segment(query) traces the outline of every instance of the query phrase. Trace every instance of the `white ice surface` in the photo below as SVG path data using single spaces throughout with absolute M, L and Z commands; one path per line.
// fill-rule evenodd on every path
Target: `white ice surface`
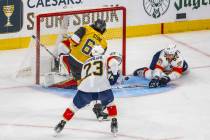
M 148 66 L 154 53 L 171 43 L 176 43 L 189 65 L 189 73 L 174 83 L 178 86 L 175 89 L 162 94 L 125 98 L 115 98 L 118 109 L 119 132 L 118 136 L 114 138 L 110 133 L 110 122 L 99 122 L 95 120 L 95 117 L 91 110 L 91 106 L 81 110 L 76 114 L 74 119 L 67 124 L 61 135 L 54 137 L 53 128 L 61 118 L 62 113 L 72 100 L 71 98 L 65 98 L 54 94 L 46 93 L 41 90 L 37 90 L 15 80 L 12 75 L 18 67 L 25 50 L 0 51 L 0 136 L 0 140 L 106 140 L 110 139 L 119 140 L 174 140 L 178 139 L 183 140 L 210 140 L 210 61 L 210 31 L 200 31 L 166 35 L 158 35 L 146 37 L 127 39 L 127 74 L 132 73 L 133 70 L 139 67 Z M 110 45 L 117 45 L 116 41 L 109 41 Z

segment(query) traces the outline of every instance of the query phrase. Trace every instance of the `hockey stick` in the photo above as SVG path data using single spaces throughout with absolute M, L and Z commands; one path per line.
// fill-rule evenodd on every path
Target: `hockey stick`
M 148 85 L 144 84 L 128 84 L 126 85 L 120 85 L 112 86 L 112 89 L 118 89 L 129 88 L 133 88 L 144 87 L 148 87 Z
M 53 57 L 57 60 L 58 59 L 49 49 L 48 50 L 46 46 L 42 44 L 38 38 L 34 35 L 32 35 L 32 38 L 37 41 L 38 41 L 38 42 L 42 48 L 43 48 Z

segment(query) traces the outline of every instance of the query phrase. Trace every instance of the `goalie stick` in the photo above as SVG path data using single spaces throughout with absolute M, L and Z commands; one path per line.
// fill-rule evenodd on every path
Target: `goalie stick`
M 118 89 L 129 88 L 133 88 L 144 87 L 148 87 L 148 85 L 144 84 L 139 84 L 141 83 L 137 84 L 130 84 L 122 85 L 118 85 L 112 86 L 112 89 Z
M 32 38 L 37 41 L 38 41 L 38 42 L 42 48 L 43 48 L 53 57 L 57 60 L 59 59 L 48 49 L 47 48 L 44 44 L 42 44 L 38 38 L 34 35 L 32 35 Z
M 120 81 L 119 79 L 118 84 L 114 84 L 116 85 L 112 86 L 112 89 L 116 89 L 131 88 L 145 87 L 149 87 L 148 86 L 147 84 L 138 83 L 126 84 L 125 82 L 131 78 L 131 75 L 124 76 L 120 74 Z

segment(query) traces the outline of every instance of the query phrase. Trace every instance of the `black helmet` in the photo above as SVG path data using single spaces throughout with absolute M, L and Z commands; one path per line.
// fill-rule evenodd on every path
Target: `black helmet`
M 92 27 L 97 31 L 101 33 L 102 35 L 106 30 L 106 22 L 105 21 L 101 19 L 97 19 L 91 26 Z

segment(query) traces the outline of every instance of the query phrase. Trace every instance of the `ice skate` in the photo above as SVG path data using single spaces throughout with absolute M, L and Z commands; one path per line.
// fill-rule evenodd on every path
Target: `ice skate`
M 111 125 L 111 131 L 114 135 L 115 137 L 116 135 L 116 134 L 118 131 L 118 127 L 117 118 L 112 118 Z
M 62 121 L 58 123 L 54 129 L 56 133 L 60 133 L 63 129 L 66 123 L 66 121 L 62 120 L 60 120 Z
M 104 107 L 100 104 L 95 104 L 93 108 L 93 112 L 95 113 L 96 117 L 99 121 L 104 120 L 108 120 L 108 114 L 102 111 L 106 108 Z

